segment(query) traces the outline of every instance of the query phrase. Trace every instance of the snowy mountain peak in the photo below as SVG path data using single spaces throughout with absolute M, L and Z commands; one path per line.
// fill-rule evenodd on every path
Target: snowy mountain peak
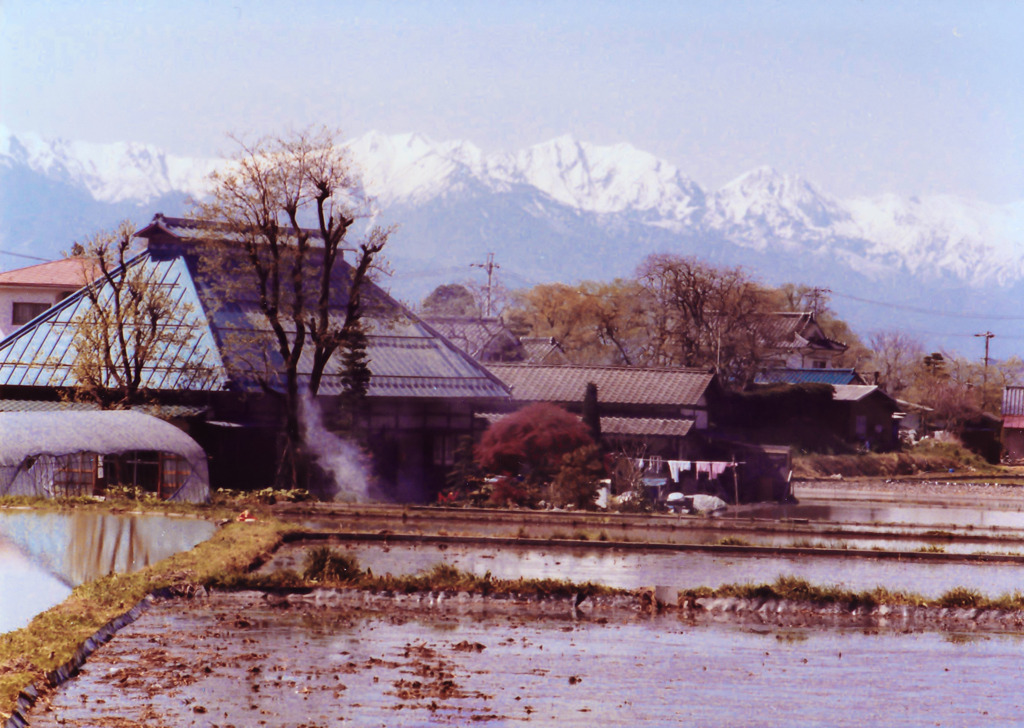
M 387 136 L 374 131 L 346 144 L 351 151 L 356 162 L 362 171 L 364 188 L 383 206 L 395 204 L 421 204 L 429 200 L 464 188 L 466 180 L 479 177 L 483 164 L 483 153 L 476 147 L 466 142 L 437 143 L 420 134 L 407 134 Z
M 825 194 L 803 178 L 766 167 L 755 168 L 710 195 L 674 165 L 624 142 L 602 147 L 564 135 L 513 153 L 487 154 L 468 141 L 436 141 L 417 133 L 393 135 L 371 132 L 346 143 L 361 174 L 363 186 L 381 212 L 413 217 L 423 210 L 457 210 L 471 218 L 478 208 L 483 220 L 470 228 L 479 239 L 464 245 L 493 245 L 502 235 L 521 241 L 536 234 L 522 226 L 540 225 L 565 236 L 565 246 L 595 239 L 592 231 L 570 243 L 566 225 L 579 225 L 611 236 L 627 234 L 631 237 L 611 245 L 604 253 L 627 255 L 644 240 L 665 239 L 678 246 L 711 244 L 791 254 L 810 253 L 869 276 L 903 272 L 922 278 L 949 278 L 980 286 L 1024 281 L 1024 204 L 997 206 L 946 196 L 903 198 L 893 195 L 842 201 Z M 104 144 L 44 139 L 34 134 L 16 134 L 0 124 L 0 168 L 7 188 L 26 191 L 20 199 L 39 199 L 39 212 L 13 201 L 1 209 L 0 232 L 11 244 L 50 239 L 51 189 L 85 204 L 130 206 L 135 211 L 168 195 L 200 197 L 208 190 L 208 175 L 225 161 L 172 156 L 151 145 L 135 143 Z M 40 231 L 28 236 L 6 228 L 18 219 Z M 558 249 L 543 252 L 559 259 Z
M 628 212 L 655 213 L 674 222 L 691 219 L 696 211 L 703 206 L 704 192 L 699 186 L 673 166 L 628 144 L 622 143 L 611 146 L 595 146 L 566 135 L 529 148 L 507 158 L 501 168 L 509 181 L 536 187 L 561 203 L 580 210 L 605 214 Z
M 708 215 L 708 225 L 728 231 L 754 247 L 764 250 L 772 241 L 785 241 L 793 245 L 817 244 L 831 235 L 832 226 L 846 223 L 851 216 L 838 201 L 820 192 L 810 183 L 799 176 L 782 174 L 771 167 L 762 166 L 742 175 L 724 186 L 713 196 Z
M 49 178 L 84 188 L 97 201 L 111 203 L 128 201 L 145 202 L 175 191 L 198 196 L 206 192 L 206 178 L 216 164 L 211 160 L 171 157 L 155 146 L 135 142 L 97 143 L 58 139 L 46 140 L 34 134 L 13 134 L 4 128 L 0 141 L 0 152 L 6 165 L 20 164 Z

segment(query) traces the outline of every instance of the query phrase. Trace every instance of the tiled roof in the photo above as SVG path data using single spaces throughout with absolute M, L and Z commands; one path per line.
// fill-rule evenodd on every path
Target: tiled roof
M 568 360 L 560 344 L 553 337 L 522 337 L 520 341 L 524 357 L 522 363 L 541 364 L 567 364 Z
M 508 391 L 499 379 L 375 285 L 371 284 L 363 290 L 363 302 L 367 312 L 363 320 L 367 330 L 367 357 L 371 375 L 368 397 L 480 397 L 508 399 Z M 232 292 L 230 301 L 224 301 L 224 293 L 206 270 L 193 270 L 200 302 L 210 317 L 214 334 L 226 358 L 233 362 L 232 378 L 248 389 L 259 390 L 251 364 L 261 362 L 260 342 L 269 341 L 270 329 L 258 306 L 256 283 Z M 331 310 L 332 325 L 340 327 L 347 299 L 350 265 L 338 259 L 333 270 Z M 326 395 L 343 392 L 342 377 L 344 373 L 342 357 L 336 354 L 326 365 L 319 392 Z M 298 364 L 299 377 L 307 378 L 312 370 L 312 347 L 306 346 Z M 279 357 L 268 342 L 265 346 L 272 366 Z
M 166 288 L 181 313 L 183 324 L 195 329 L 190 351 L 161 351 L 144 372 L 144 388 L 155 390 L 222 390 L 232 381 L 246 389 L 258 391 L 254 366 L 263 366 L 264 354 L 258 350 L 269 334 L 254 293 L 257 288 L 243 289 L 228 302 L 221 301 L 223 294 L 188 256 L 176 255 L 156 260 L 147 251 L 128 264 L 142 267 L 151 281 Z M 372 376 L 368 396 L 508 398 L 507 389 L 496 377 L 427 326 L 374 285 L 364 295 L 370 309 L 387 313 L 383 321 L 367 317 L 368 338 L 367 351 Z M 0 343 L 0 385 L 57 387 L 73 385 L 74 337 L 77 315 L 89 305 L 89 298 L 79 291 Z M 341 392 L 342 361 L 337 355 L 329 362 L 322 381 L 321 394 Z M 190 361 L 206 361 L 213 376 L 201 381 L 183 379 L 179 363 L 186 354 Z M 348 265 L 340 260 L 336 266 L 339 285 L 346 293 L 331 305 L 339 317 L 347 299 Z M 311 347 L 307 347 L 299 363 L 299 373 L 307 376 L 312 368 Z M 272 348 L 267 346 L 271 368 L 277 357 Z
M 828 338 L 818 333 L 819 326 L 814 315 L 810 312 L 774 312 L 765 315 L 761 330 L 768 345 L 783 349 L 801 349 L 808 348 L 844 351 L 848 348 L 845 344 Z
M 458 316 L 423 316 L 422 320 L 454 344 L 479 361 L 520 361 L 523 357 L 519 341 L 501 319 L 493 318 Z
M 833 401 L 859 401 L 876 393 L 890 401 L 895 409 L 899 409 L 898 402 L 876 385 L 834 385 Z
M 694 424 L 693 420 L 684 419 L 611 417 L 601 416 L 601 434 L 623 435 L 664 436 L 685 437 L 690 431 Z
M 511 388 L 513 401 L 543 401 L 561 403 L 582 403 L 587 382 L 592 382 L 598 387 L 598 398 L 600 402 L 617 404 L 697 406 L 714 379 L 714 375 L 706 370 L 690 369 L 656 369 L 616 367 L 549 365 L 491 364 L 487 367 Z
M 600 416 L 601 431 L 603 435 L 626 435 L 649 436 L 684 437 L 690 432 L 694 424 L 693 420 L 684 419 L 653 418 Z M 492 424 L 511 413 L 480 413 L 476 416 Z
M 159 391 L 222 390 L 234 385 L 253 392 L 260 389 L 255 375 L 274 368 L 279 356 L 269 343 L 270 329 L 260 312 L 255 281 L 226 294 L 223 287 L 214 285 L 214 273 L 198 263 L 203 248 L 175 236 L 176 232 L 192 237 L 202 230 L 202 224 L 174 218 L 157 217 L 143 232 L 163 235 L 159 243 L 130 262 L 128 267 L 140 267 L 149 280 L 167 291 L 179 314 L 177 324 L 194 330 L 187 350 L 159 351 L 143 373 L 143 388 Z M 500 380 L 404 308 L 375 285 L 363 289 L 366 308 L 367 352 L 371 374 L 369 397 L 479 397 L 508 399 L 508 391 Z M 0 385 L 59 387 L 74 385 L 74 340 L 77 318 L 91 303 L 81 290 L 0 342 Z M 347 301 L 350 266 L 340 259 L 334 267 L 335 283 L 332 288 L 331 318 L 340 319 Z M 325 370 L 320 391 L 327 395 L 342 391 L 342 359 L 336 353 Z M 181 363 L 183 356 L 191 362 L 204 361 L 212 375 L 200 381 L 183 377 Z M 307 346 L 299 362 L 299 374 L 307 377 L 312 370 L 312 348 Z M 243 266 L 233 273 L 244 274 L 247 269 Z
M 863 380 L 854 369 L 787 368 L 773 368 L 758 374 L 755 380 L 756 384 L 784 383 L 788 384 L 819 383 L 835 385 L 863 384 Z
M 0 286 L 55 287 L 73 289 L 80 288 L 99 276 L 100 272 L 95 260 L 82 257 L 70 257 L 65 259 L 49 262 L 0 273 Z

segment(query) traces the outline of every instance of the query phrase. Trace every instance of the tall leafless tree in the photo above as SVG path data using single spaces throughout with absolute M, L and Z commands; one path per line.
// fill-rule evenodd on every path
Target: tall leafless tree
M 300 416 L 302 391 L 317 395 L 328 364 L 340 350 L 344 351 L 346 395 L 357 402 L 366 391 L 370 377 L 365 355 L 365 291 L 392 230 L 373 227 L 355 247 L 355 263 L 339 266 L 352 225 L 369 208 L 347 152 L 340 144 L 336 133 L 322 128 L 248 142 L 235 138 L 240 148 L 230 167 L 211 176 L 215 187 L 209 201 L 197 206 L 197 216 L 214 224 L 208 231 L 206 263 L 208 277 L 222 287 L 222 297 L 230 301 L 232 294 L 254 297 L 269 340 L 256 343 L 265 366 L 254 374 L 264 391 L 279 398 L 283 404 L 285 441 L 278 478 L 286 485 L 303 486 L 306 480 L 306 460 Z M 299 371 L 302 361 L 309 361 L 309 372 Z

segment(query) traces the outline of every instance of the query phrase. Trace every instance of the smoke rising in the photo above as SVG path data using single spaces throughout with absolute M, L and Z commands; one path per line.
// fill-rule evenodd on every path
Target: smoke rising
M 326 500 L 353 501 L 371 501 L 371 482 L 369 462 L 366 455 L 354 444 L 330 432 L 323 426 L 322 415 L 319 405 L 308 392 L 303 392 L 300 402 L 300 418 L 306 447 L 325 477 L 318 478 L 321 491 L 317 495 Z

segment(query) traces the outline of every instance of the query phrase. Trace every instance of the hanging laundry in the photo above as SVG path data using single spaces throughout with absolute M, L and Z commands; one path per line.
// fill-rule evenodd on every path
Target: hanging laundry
M 698 476 L 702 473 L 710 473 L 710 467 L 711 463 L 702 461 L 697 461 L 695 464 L 695 469 Z
M 672 460 L 668 460 L 667 463 L 672 480 L 677 483 L 679 482 L 679 476 L 680 472 L 689 471 L 691 467 L 691 461 Z
M 719 477 L 726 469 L 729 463 L 721 462 L 712 462 L 708 464 L 709 466 L 709 477 L 713 479 Z

